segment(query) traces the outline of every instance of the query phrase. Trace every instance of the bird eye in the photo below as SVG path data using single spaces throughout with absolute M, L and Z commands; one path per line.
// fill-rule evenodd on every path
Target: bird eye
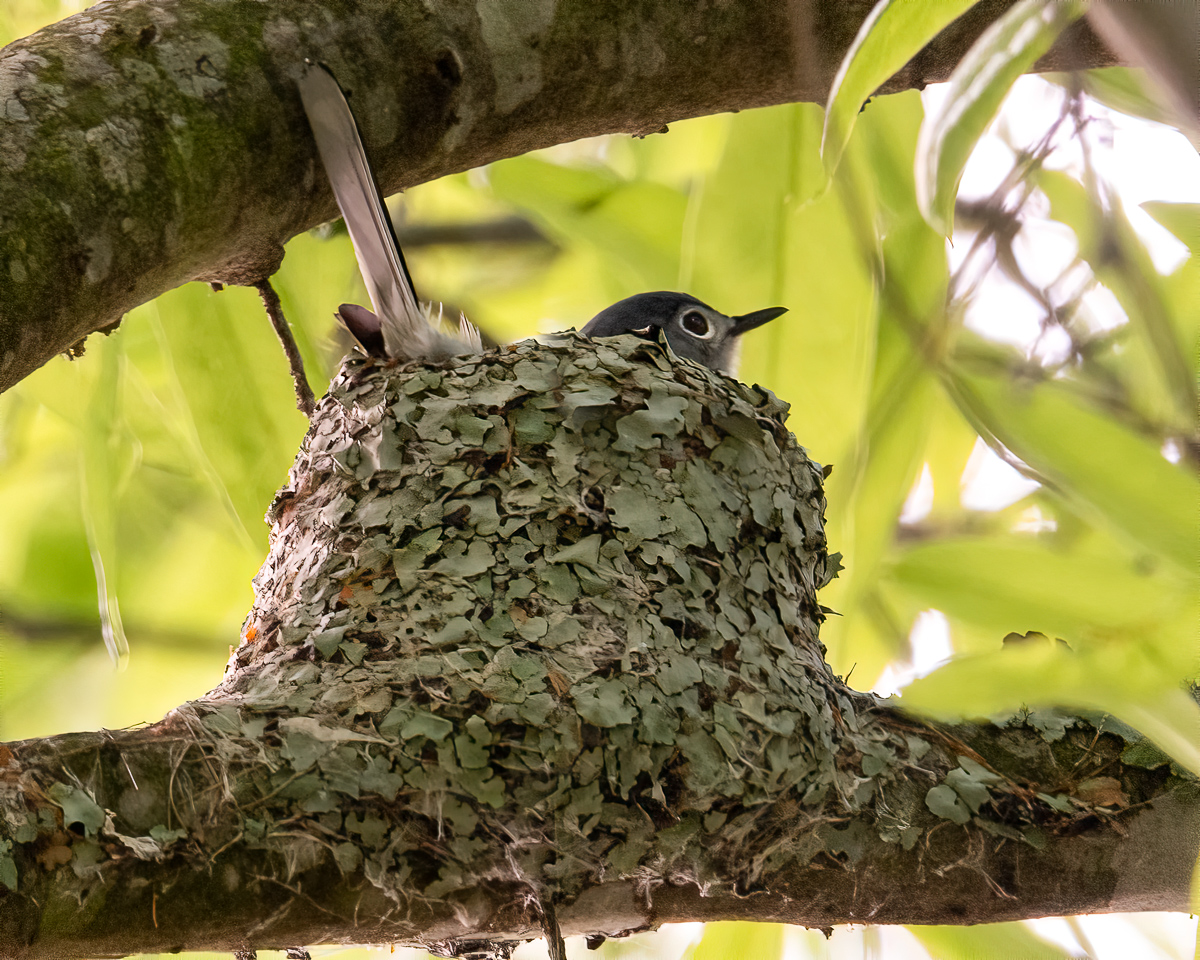
M 698 338 L 705 338 L 709 337 L 711 333 L 709 324 L 706 318 L 701 314 L 694 311 L 690 311 L 682 316 L 680 322 L 684 330 L 690 334 Z

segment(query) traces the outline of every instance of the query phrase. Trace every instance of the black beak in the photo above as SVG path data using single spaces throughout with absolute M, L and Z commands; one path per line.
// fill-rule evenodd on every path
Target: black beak
M 732 331 L 733 336 L 739 336 L 780 316 L 789 310 L 785 307 L 770 307 L 740 316 L 731 318 L 735 321 Z

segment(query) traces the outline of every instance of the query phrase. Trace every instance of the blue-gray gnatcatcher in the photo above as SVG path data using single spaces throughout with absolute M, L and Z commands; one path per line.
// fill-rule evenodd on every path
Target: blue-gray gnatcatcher
M 464 317 L 460 319 L 458 338 L 440 331 L 418 299 L 382 197 L 371 170 L 350 108 L 334 76 L 321 65 L 306 61 L 298 80 L 302 101 L 327 175 L 350 235 L 375 314 L 356 304 L 342 304 L 337 314 L 367 354 L 380 357 L 438 360 L 482 350 L 479 333 Z M 718 371 L 729 372 L 735 360 L 737 339 L 744 333 L 783 314 L 787 308 L 771 307 L 740 316 L 727 316 L 688 294 L 659 291 L 631 295 L 600 312 L 581 329 L 583 336 L 598 337 L 631 334 L 657 340 L 660 330 L 677 356 L 691 359 Z

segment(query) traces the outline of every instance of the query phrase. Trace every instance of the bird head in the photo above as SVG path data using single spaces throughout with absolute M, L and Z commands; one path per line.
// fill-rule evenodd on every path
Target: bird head
M 741 335 L 785 313 L 788 308 L 772 307 L 739 316 L 727 316 L 688 294 L 659 291 L 638 294 L 619 301 L 599 313 L 582 328 L 581 333 L 588 338 L 632 334 L 655 340 L 661 330 L 676 355 L 693 360 L 720 372 L 730 373 L 736 356 L 736 344 Z

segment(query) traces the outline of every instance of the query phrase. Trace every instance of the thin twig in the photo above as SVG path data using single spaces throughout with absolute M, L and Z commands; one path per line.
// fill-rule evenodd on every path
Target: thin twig
M 311 419 L 315 410 L 315 400 L 313 392 L 308 383 L 302 359 L 298 347 L 283 313 L 279 297 L 267 278 L 256 284 L 268 316 L 282 345 L 294 383 L 298 409 Z
M 544 897 L 539 897 L 537 902 L 541 915 L 542 925 L 550 960 L 566 960 L 565 945 L 557 919 L 556 912 L 553 902 L 553 895 L 547 891 Z

